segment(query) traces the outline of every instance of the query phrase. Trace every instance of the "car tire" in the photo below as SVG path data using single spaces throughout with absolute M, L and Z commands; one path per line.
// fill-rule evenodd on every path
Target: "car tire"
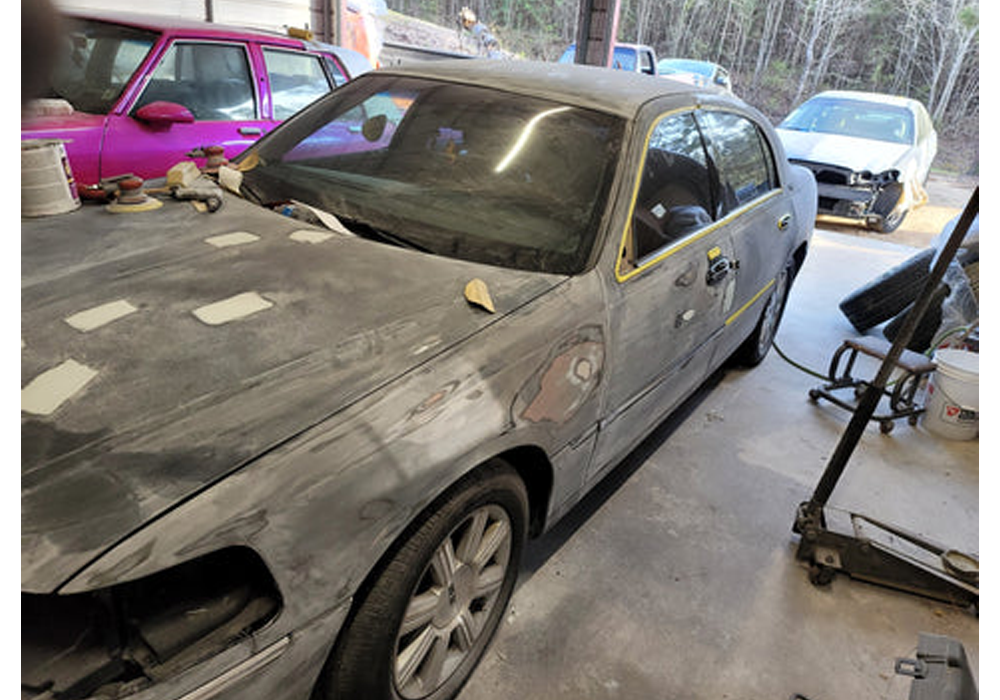
M 859 288 L 841 301 L 838 306 L 857 331 L 862 333 L 895 316 L 913 302 L 930 274 L 930 266 L 937 252 L 932 248 L 927 248 L 880 275 L 870 282 Z
M 755 367 L 763 361 L 772 345 L 785 309 L 788 295 L 794 275 L 791 263 L 784 267 L 776 278 L 773 290 L 770 295 L 758 321 L 753 330 L 733 354 L 732 359 L 737 365 L 748 367 Z
M 941 283 L 930 297 L 929 306 L 915 328 L 910 340 L 907 344 L 906 349 L 923 354 L 931 347 L 940 328 L 943 318 L 943 305 L 950 293 L 950 287 Z M 887 324 L 883 330 L 883 334 L 889 342 L 894 342 L 914 305 L 911 304 Z
M 455 697 L 472 673 L 500 623 L 515 584 L 528 521 L 528 500 L 525 486 L 513 468 L 499 460 L 492 460 L 444 494 L 391 550 L 358 600 L 323 672 L 317 695 L 328 700 L 447 700 Z
M 868 228 L 878 233 L 887 234 L 892 232 L 899 228 L 907 214 L 907 209 L 899 205 L 903 195 L 903 187 L 901 183 L 893 183 L 880 192 L 872 206 L 872 210 L 877 216 L 868 224 Z

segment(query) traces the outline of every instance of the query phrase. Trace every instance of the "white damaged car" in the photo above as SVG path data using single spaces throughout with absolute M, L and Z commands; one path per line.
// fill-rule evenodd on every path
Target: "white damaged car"
M 813 171 L 818 185 L 818 214 L 859 219 L 870 229 L 883 233 L 895 231 L 910 210 L 925 201 L 924 184 L 937 151 L 937 135 L 927 110 L 918 100 L 883 94 L 848 91 L 826 91 L 811 98 L 797 108 L 779 124 L 777 130 L 790 160 Z

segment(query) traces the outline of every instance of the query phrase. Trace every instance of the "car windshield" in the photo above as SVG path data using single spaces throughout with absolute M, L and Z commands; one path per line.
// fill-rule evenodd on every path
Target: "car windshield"
M 841 135 L 902 144 L 910 144 L 914 142 L 915 129 L 913 116 L 909 109 L 900 106 L 861 100 L 826 97 L 816 97 L 807 101 L 794 111 L 778 126 L 783 129 Z
M 674 59 L 665 59 L 658 64 L 658 70 L 662 73 L 691 73 L 710 77 L 713 71 L 713 64 L 704 62 L 692 60 Z
M 348 84 L 277 129 L 241 158 L 246 164 L 243 182 L 246 195 L 269 207 L 295 200 L 334 215 L 356 233 L 401 241 L 434 254 L 526 270 L 570 274 L 580 271 L 589 259 L 606 202 L 624 128 L 619 117 L 515 93 L 438 81 L 370 74 Z
M 63 45 L 58 57 L 51 83 L 51 96 L 62 98 L 70 102 L 76 110 L 105 115 L 113 106 L 157 39 L 156 33 L 99 21 L 67 18 Z

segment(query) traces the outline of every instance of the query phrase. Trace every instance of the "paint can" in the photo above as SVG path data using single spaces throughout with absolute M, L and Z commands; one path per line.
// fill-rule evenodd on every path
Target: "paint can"
M 81 202 L 63 142 L 55 139 L 34 139 L 21 141 L 21 217 L 37 217 L 65 213 L 79 208 Z
M 971 440 L 977 437 L 979 430 L 979 354 L 958 348 L 942 348 L 935 352 L 934 359 L 937 366 L 928 383 L 923 425 L 931 432 L 948 439 L 957 440 Z

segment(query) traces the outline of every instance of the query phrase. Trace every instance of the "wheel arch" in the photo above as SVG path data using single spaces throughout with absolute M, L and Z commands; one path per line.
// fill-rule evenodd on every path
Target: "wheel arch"
M 508 463 L 516 470 L 526 487 L 529 501 L 529 520 L 528 537 L 535 538 L 545 530 L 554 481 L 554 470 L 552 464 L 544 450 L 536 445 L 525 445 L 510 449 L 496 456 Z
M 346 632 L 380 576 L 399 550 L 419 527 L 426 517 L 437 509 L 458 490 L 468 486 L 489 469 L 508 468 L 515 472 L 525 487 L 528 503 L 527 538 L 536 537 L 544 531 L 554 481 L 554 468 L 543 448 L 531 443 L 506 449 L 480 461 L 444 487 L 422 508 L 413 514 L 405 526 L 398 531 L 390 544 L 367 571 L 356 588 L 350 604 L 350 609 L 339 630 L 329 650 L 325 666 L 332 664 Z M 328 670 L 324 668 L 317 680 L 311 698 L 315 700 L 321 700 L 324 696 L 322 690 L 329 676 Z
M 792 279 L 794 280 L 804 264 L 807 256 L 808 248 L 808 241 L 802 241 L 798 247 L 793 251 L 792 256 L 793 267 L 792 268 Z
M 495 467 L 499 464 L 507 465 L 517 473 L 525 487 L 528 497 L 528 538 L 535 537 L 544 531 L 554 482 L 554 469 L 544 449 L 534 444 L 525 444 L 504 449 L 484 458 L 479 458 L 472 467 L 460 472 L 458 476 L 442 486 L 426 504 L 412 515 L 368 570 L 357 587 L 352 608 L 356 606 L 358 599 L 363 598 L 365 593 L 386 563 L 419 525 L 427 515 L 433 512 L 456 490 L 462 488 L 477 477 L 480 472 Z

